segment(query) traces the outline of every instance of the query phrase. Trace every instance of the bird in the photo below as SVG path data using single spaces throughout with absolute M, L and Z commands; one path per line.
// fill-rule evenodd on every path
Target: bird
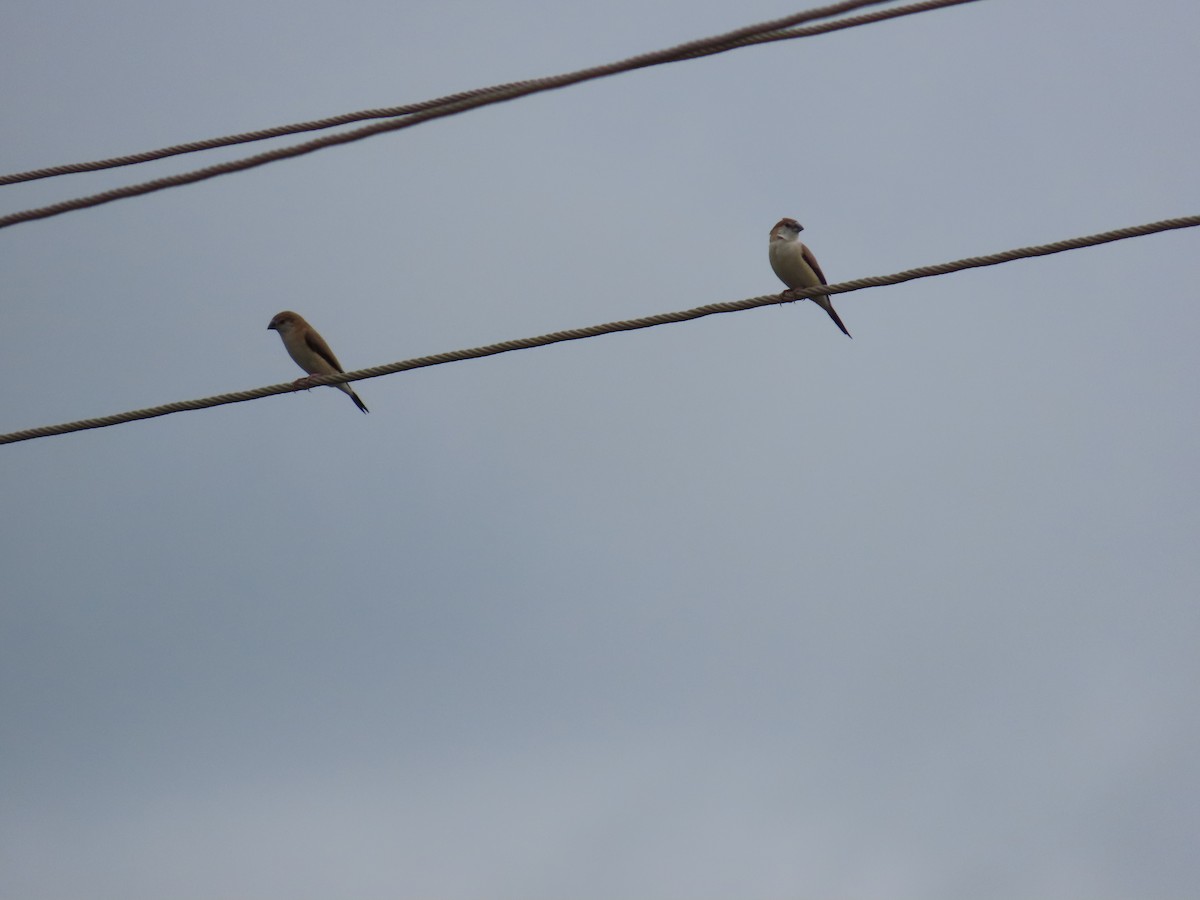
M 828 283 L 817 261 L 809 248 L 799 240 L 799 233 L 805 229 L 799 222 L 790 218 L 783 218 L 771 230 L 769 244 L 769 258 L 773 271 L 788 288 L 783 294 Z M 832 305 L 829 295 L 818 295 L 808 298 L 823 308 L 838 327 L 848 337 L 852 337 Z
M 299 379 L 292 385 L 297 391 L 307 384 L 311 388 L 311 376 L 339 374 L 345 371 L 323 338 L 301 315 L 291 311 L 282 311 L 272 317 L 267 330 L 277 330 L 289 355 L 302 369 L 309 373 L 309 377 Z M 332 385 L 349 395 L 359 409 L 365 414 L 370 411 L 348 383 Z

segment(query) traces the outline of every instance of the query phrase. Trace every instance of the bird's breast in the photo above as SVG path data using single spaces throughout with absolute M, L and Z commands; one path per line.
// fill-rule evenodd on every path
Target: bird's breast
M 770 261 L 776 274 L 789 288 L 799 289 L 817 285 L 822 283 L 809 264 L 805 261 L 801 245 L 797 242 L 773 242 L 770 247 Z

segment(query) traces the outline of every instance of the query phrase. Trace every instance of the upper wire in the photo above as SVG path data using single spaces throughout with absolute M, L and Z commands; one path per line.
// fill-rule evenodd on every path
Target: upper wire
M 712 55 L 747 46 L 818 34 L 978 0 L 931 0 L 802 28 L 795 27 L 800 23 L 832 16 L 889 0 L 850 0 L 611 63 L 559 75 L 483 88 L 405 106 L 381 110 L 368 110 L 323 120 L 187 144 L 127 157 L 36 170 L 0 178 L 0 184 L 132 164 L 200 150 L 329 127 L 370 118 L 384 118 L 375 124 L 211 166 L 0 216 L 1 228 L 200 181 L 302 155 L 485 106 L 641 68 Z

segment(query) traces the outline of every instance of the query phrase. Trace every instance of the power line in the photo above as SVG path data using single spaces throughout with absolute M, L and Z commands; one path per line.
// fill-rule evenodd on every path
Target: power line
M 346 125 L 361 121 L 402 116 L 431 109 L 482 93 L 489 93 L 511 89 L 521 82 L 511 82 L 402 106 L 367 109 L 331 117 L 173 145 L 149 151 L 92 161 L 42 168 L 0 176 L 0 186 L 71 174 L 75 174 L 133 165 L 185 154 Z M 847 18 L 833 22 L 748 37 L 736 42 L 737 47 L 819 34 L 911 14 L 942 6 L 968 2 L 973 0 L 935 0 L 931 3 L 920 3 Z M 734 48 L 730 47 L 679 58 L 695 58 Z M 867 3 L 889 2 L 889 0 L 866 0 Z
M 386 117 L 383 122 L 227 162 L 40 207 L 0 216 L 0 228 L 192 183 L 294 157 L 493 104 L 641 68 L 712 55 L 743 47 L 833 31 L 978 0 L 930 0 L 801 29 L 795 25 L 889 0 L 848 0 L 838 3 L 612 63 L 559 75 L 483 88 L 404 107 L 365 111 L 329 119 L 181 145 L 143 154 L 19 173 L 0 178 L 0 184 L 131 164 L 194 151 L 311 130 L 317 130 L 364 119 Z
M 312 386 L 339 384 L 427 367 L 608 334 L 688 321 L 716 314 L 742 311 L 781 302 L 779 293 L 628 320 L 624 320 L 406 360 L 337 375 L 312 377 Z M 1200 215 L 1170 219 L 1069 239 L 902 271 L 891 275 L 870 277 L 794 292 L 798 300 L 820 294 L 835 294 L 894 284 L 1022 259 L 1053 254 L 1165 231 L 1200 226 Z M 119 424 L 181 412 L 252 400 L 294 391 L 291 382 L 231 393 L 57 425 L 41 427 L 0 435 L 0 445 Z

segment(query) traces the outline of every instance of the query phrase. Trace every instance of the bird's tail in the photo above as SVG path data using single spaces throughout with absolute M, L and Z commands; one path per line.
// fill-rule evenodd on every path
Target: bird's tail
M 852 338 L 852 336 L 833 307 L 829 297 L 826 295 L 823 296 L 813 297 L 813 301 L 823 308 L 834 322 L 845 335 Z
M 369 411 L 367 407 L 353 389 L 346 383 L 335 385 L 349 395 L 359 409 L 364 413 L 368 413 Z

